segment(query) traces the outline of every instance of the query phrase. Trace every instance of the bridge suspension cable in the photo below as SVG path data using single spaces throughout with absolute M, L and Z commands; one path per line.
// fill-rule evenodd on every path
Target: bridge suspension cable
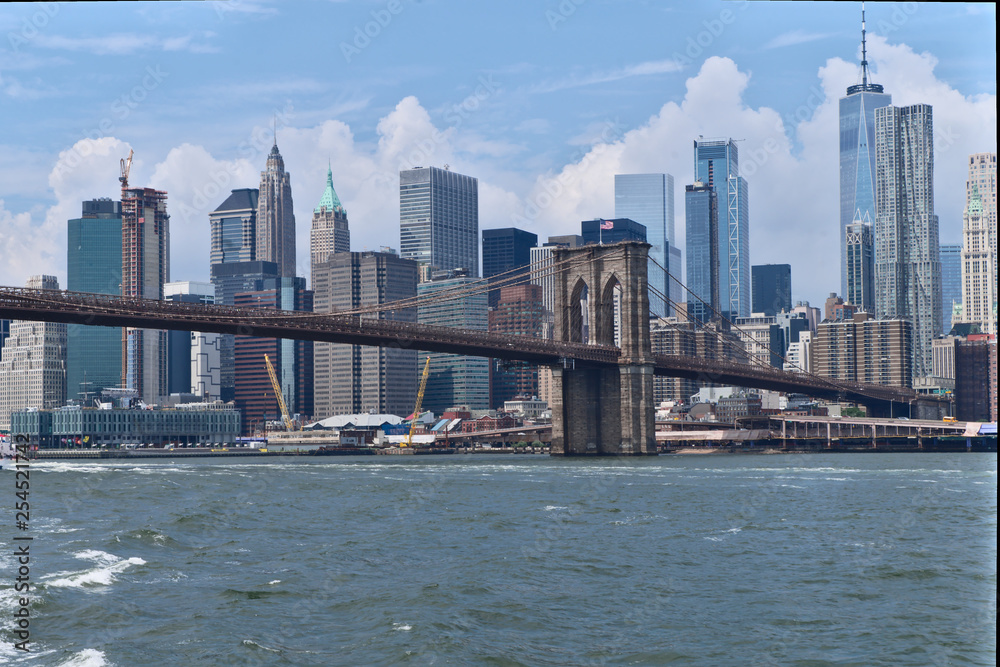
M 859 387 L 852 387 L 837 380 L 816 374 L 805 369 L 798 365 L 791 362 L 781 353 L 776 352 L 770 345 L 764 345 L 767 351 L 782 360 L 783 364 L 789 364 L 800 372 L 826 384 L 835 389 L 842 392 L 856 392 L 874 398 L 881 398 Z M 731 328 L 752 337 L 749 333 L 731 321 L 709 303 L 696 294 L 678 278 L 668 271 L 654 258 L 648 258 L 659 268 L 664 271 L 669 278 L 675 281 L 687 292 L 707 307 L 717 318 L 728 323 Z M 703 323 L 693 320 L 688 314 L 687 319 L 706 330 L 710 331 Z M 659 294 L 665 298 L 670 299 L 661 293 Z

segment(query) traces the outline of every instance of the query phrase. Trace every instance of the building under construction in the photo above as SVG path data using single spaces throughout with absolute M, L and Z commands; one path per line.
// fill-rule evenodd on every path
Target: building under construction
M 127 180 L 123 180 L 122 197 L 122 296 L 163 299 L 164 284 L 169 281 L 169 216 L 166 209 L 167 192 L 147 188 L 127 188 Z M 135 390 L 140 399 L 149 404 L 157 403 L 167 392 L 167 336 L 165 331 L 124 328 L 123 333 L 122 386 Z M 123 179 L 127 179 L 127 173 L 123 170 Z

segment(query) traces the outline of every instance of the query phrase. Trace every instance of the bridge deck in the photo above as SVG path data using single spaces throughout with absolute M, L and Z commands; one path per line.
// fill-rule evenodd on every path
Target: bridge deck
M 618 365 L 620 351 L 615 347 L 562 342 L 545 339 L 432 326 L 366 316 L 349 316 L 195 304 L 63 291 L 0 287 L 0 318 L 58 322 L 87 325 L 201 331 L 260 337 L 309 340 L 433 351 L 554 365 L 566 361 L 591 366 Z M 814 397 L 865 403 L 907 403 L 918 397 L 911 389 L 835 381 L 802 373 L 793 373 L 768 367 L 683 356 L 654 356 L 654 372 L 659 375 L 688 378 L 700 381 L 806 394 Z

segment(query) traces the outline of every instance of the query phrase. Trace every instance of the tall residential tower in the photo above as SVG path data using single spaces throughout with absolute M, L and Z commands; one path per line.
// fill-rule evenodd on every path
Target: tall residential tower
M 933 180 L 934 176 L 933 123 L 932 106 L 924 104 L 916 104 L 905 107 L 885 106 L 875 112 L 876 165 L 875 274 L 876 316 L 880 319 L 906 319 L 912 322 L 913 357 L 912 370 L 915 378 L 931 375 L 931 341 L 940 331 L 941 267 L 940 263 L 938 219 L 934 212 Z
M 121 295 L 127 297 L 136 297 L 162 300 L 164 295 L 163 287 L 170 279 L 169 264 L 169 216 L 166 210 L 167 192 L 147 188 L 125 188 L 122 192 L 121 210 L 122 214 Z M 157 403 L 167 393 L 167 331 L 126 328 L 123 335 L 122 386 L 134 390 L 138 398 L 149 404 Z

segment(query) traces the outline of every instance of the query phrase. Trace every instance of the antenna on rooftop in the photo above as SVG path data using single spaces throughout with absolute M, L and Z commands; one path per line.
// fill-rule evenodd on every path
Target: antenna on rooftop
M 867 85 L 868 63 L 866 57 L 866 32 L 865 13 L 864 2 L 862 2 L 862 60 L 861 62 L 863 79 L 862 84 L 866 89 Z

